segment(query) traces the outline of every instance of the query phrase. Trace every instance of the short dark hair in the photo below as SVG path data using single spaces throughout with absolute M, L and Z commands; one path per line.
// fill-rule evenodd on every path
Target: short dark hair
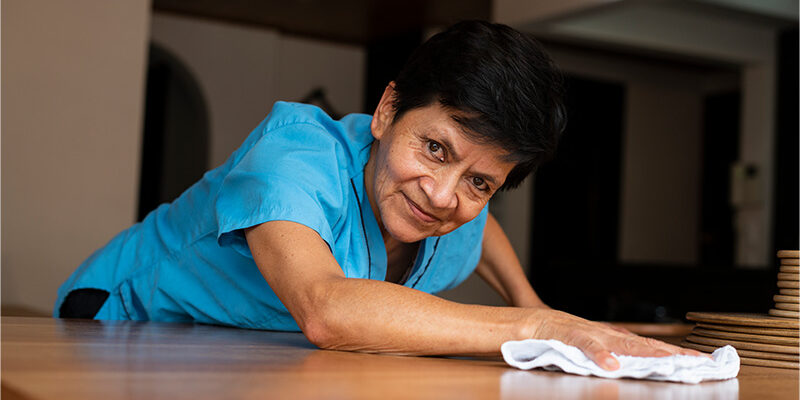
M 444 31 L 435 35 L 415 50 L 395 80 L 394 122 L 407 111 L 439 101 L 442 106 L 458 111 L 453 117 L 475 141 L 496 144 L 508 152 L 508 159 L 516 163 L 500 190 L 516 187 L 540 165 L 554 156 L 558 141 L 566 123 L 561 74 L 536 40 L 505 25 L 479 21 L 465 21 L 456 24 Z

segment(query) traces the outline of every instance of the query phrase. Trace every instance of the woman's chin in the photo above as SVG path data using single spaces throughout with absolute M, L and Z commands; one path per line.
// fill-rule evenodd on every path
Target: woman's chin
M 425 232 L 416 227 L 406 223 L 401 223 L 399 224 L 393 224 L 385 225 L 385 229 L 392 238 L 403 243 L 414 243 L 422 240 L 432 235 L 432 233 Z

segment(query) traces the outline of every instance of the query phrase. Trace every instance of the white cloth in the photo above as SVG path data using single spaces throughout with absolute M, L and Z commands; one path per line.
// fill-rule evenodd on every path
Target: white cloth
M 500 346 L 504 360 L 510 365 L 524 370 L 539 368 L 554 371 L 560 370 L 569 373 L 587 376 L 592 375 L 607 378 L 631 378 L 690 383 L 697 383 L 708 380 L 722 380 L 736 377 L 740 368 L 740 359 L 735 349 L 729 345 L 713 351 L 712 359 L 701 356 L 678 355 L 665 357 L 642 357 L 614 355 L 619 362 L 620 368 L 614 371 L 608 371 L 601 368 L 590 359 L 579 349 L 556 340 L 542 340 L 528 339 L 520 341 L 509 341 Z

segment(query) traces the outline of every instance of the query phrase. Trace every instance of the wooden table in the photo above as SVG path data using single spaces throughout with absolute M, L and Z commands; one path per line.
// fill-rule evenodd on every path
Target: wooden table
M 738 379 L 694 385 L 631 380 L 615 380 L 576 376 L 555 372 L 515 370 L 505 365 L 501 360 L 387 356 L 318 350 L 300 334 L 237 329 L 203 325 L 2 317 L 2 399 L 13 399 L 217 399 L 240 398 L 265 399 L 343 399 L 378 398 L 471 399 L 628 398 L 635 399 L 662 398 L 678 399 L 689 398 L 798 399 L 798 371 L 743 366 Z

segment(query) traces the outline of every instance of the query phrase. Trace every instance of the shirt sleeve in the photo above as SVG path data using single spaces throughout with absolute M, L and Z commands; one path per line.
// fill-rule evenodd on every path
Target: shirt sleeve
M 265 133 L 223 179 L 215 201 L 215 208 L 217 227 L 217 241 L 220 246 L 229 246 L 247 257 L 252 257 L 242 230 L 265 222 L 278 220 L 295 222 L 313 229 L 333 249 L 333 228 L 342 208 L 343 196 L 341 183 L 347 166 L 342 166 L 340 160 L 343 155 L 340 144 L 321 127 L 307 123 L 297 123 Z

